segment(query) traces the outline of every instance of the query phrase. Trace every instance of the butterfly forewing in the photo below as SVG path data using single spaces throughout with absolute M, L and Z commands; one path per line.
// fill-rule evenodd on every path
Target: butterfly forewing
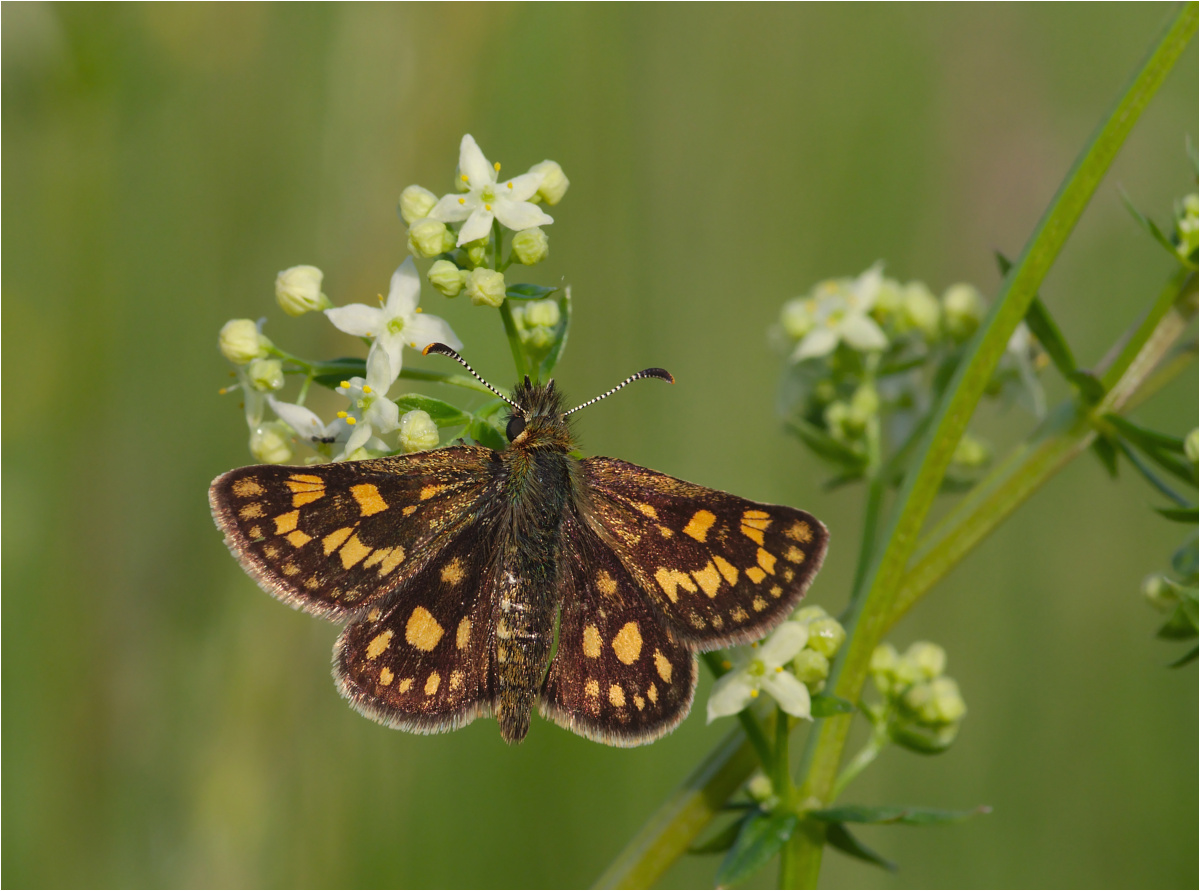
M 440 553 L 408 578 L 392 602 L 370 610 L 364 620 L 350 624 L 342 633 L 335 648 L 334 673 L 340 690 L 361 713 L 391 727 L 426 733 L 455 729 L 491 712 L 493 699 L 492 660 L 494 604 L 489 592 L 490 561 L 479 558 L 492 548 L 490 521 L 486 518 L 469 523 Z
M 759 639 L 792 612 L 822 562 L 828 537 L 825 527 L 808 513 L 787 507 L 754 502 L 696 485 L 615 459 L 599 457 L 582 460 L 584 485 L 591 502 L 585 514 L 594 533 L 611 546 L 675 636 L 697 648 L 706 649 Z
M 689 711 L 696 683 L 696 661 L 692 653 L 666 629 L 615 552 L 576 517 L 564 520 L 564 538 L 569 544 L 562 556 L 563 601 L 557 650 L 538 706 L 542 715 L 577 734 L 612 745 L 629 746 L 652 741 L 673 729 Z
M 217 478 L 210 489 L 210 501 L 215 519 L 233 553 L 264 589 L 290 605 L 331 618 L 357 614 L 379 601 L 430 562 L 467 521 L 491 481 L 490 464 L 496 452 L 480 447 L 457 447 L 411 455 L 305 467 L 255 466 L 232 471 Z

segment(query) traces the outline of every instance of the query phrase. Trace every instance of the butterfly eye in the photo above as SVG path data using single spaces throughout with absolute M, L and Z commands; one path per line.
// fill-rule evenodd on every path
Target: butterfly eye
M 525 419 L 517 415 L 513 415 L 507 423 L 506 434 L 507 438 L 510 442 L 516 439 L 524 430 L 526 426 Z

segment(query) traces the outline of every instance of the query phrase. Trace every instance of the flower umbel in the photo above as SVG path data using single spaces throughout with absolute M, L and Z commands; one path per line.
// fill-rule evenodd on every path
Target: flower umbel
M 466 191 L 449 194 L 440 199 L 429 214 L 429 218 L 447 223 L 464 222 L 457 239 L 458 246 L 489 235 L 493 219 L 515 231 L 552 223 L 553 219 L 530 200 L 537 194 L 543 183 L 543 174 L 527 173 L 503 182 L 497 182 L 499 164 L 493 165 L 488 161 L 471 135 L 467 133 L 461 140 L 459 168 L 462 185 L 466 185 Z
M 808 639 L 808 625 L 793 621 L 786 621 L 762 643 L 737 648 L 730 652 L 731 670 L 715 682 L 706 709 L 709 724 L 717 718 L 736 714 L 748 706 L 764 690 L 773 697 L 785 712 L 799 718 L 811 718 L 811 701 L 808 688 L 789 671 L 789 664 L 803 650 Z

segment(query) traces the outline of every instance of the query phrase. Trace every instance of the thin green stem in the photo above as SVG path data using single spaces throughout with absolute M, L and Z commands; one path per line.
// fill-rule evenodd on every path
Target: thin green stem
M 846 765 L 838 777 L 833 787 L 829 803 L 835 802 L 847 786 L 864 770 L 874 761 L 887 745 L 888 739 L 886 728 L 886 720 L 874 725 L 870 738 L 864 746 Z
M 1150 484 L 1162 494 L 1177 505 L 1184 507 L 1190 507 L 1191 503 L 1176 492 L 1157 475 L 1125 441 L 1118 439 L 1116 444 L 1118 448 Z

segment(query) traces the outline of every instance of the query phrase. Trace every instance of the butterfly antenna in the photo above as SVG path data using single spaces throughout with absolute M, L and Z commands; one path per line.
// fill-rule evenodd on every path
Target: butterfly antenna
M 666 381 L 673 384 L 675 382 L 673 376 L 665 370 L 660 368 L 649 368 L 632 375 L 619 384 L 608 391 L 564 413 L 563 417 L 610 396 L 634 381 L 645 378 L 654 378 Z
M 444 344 L 435 342 L 428 345 L 423 351 L 423 356 L 432 353 L 444 355 L 453 359 L 463 366 L 469 373 L 492 392 L 505 402 L 515 408 L 520 409 L 520 406 L 513 402 L 495 387 L 481 377 L 455 350 Z

